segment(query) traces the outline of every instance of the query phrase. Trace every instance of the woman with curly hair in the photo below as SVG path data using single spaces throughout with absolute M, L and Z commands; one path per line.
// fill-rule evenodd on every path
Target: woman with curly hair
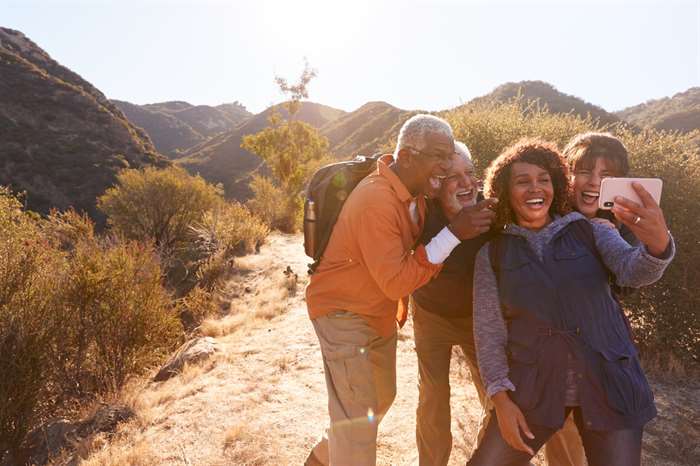
M 487 169 L 485 195 L 500 199 L 496 209 L 496 223 L 501 232 L 478 252 L 475 267 L 474 290 L 474 328 L 477 357 L 484 383 L 495 408 L 483 440 L 467 465 L 512 466 L 525 465 L 572 413 L 583 443 L 589 466 L 639 466 L 643 425 L 656 415 L 653 396 L 616 300 L 611 295 L 608 271 L 613 272 L 619 285 L 637 287 L 657 282 L 674 256 L 675 248 L 660 208 L 646 191 L 640 191 L 644 206 L 618 197 L 613 212 L 622 223 L 646 222 L 649 234 L 639 238 L 643 244 L 633 248 L 613 229 L 591 222 L 570 208 L 568 171 L 564 159 L 553 144 L 538 140 L 524 140 L 505 150 Z

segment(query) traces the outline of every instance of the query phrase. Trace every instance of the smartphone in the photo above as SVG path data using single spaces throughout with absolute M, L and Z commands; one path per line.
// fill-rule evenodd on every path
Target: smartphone
M 622 196 L 641 205 L 643 205 L 641 200 L 632 186 L 633 181 L 642 185 L 646 189 L 658 205 L 660 203 L 663 181 L 658 178 L 622 178 L 610 177 L 602 179 L 599 196 L 599 208 L 606 210 L 612 209 L 615 196 Z

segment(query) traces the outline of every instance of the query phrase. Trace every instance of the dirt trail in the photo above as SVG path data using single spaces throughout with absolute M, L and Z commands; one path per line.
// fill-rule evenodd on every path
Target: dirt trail
M 306 313 L 303 292 L 306 281 L 306 262 L 299 236 L 273 234 L 259 254 L 241 259 L 243 273 L 231 282 L 228 291 L 232 297 L 231 316 L 217 323 L 232 332 L 217 338 L 222 350 L 218 357 L 201 366 L 188 368 L 182 375 L 162 384 L 145 384 L 134 395 L 140 413 L 138 421 L 124 427 L 120 435 L 85 464 L 240 465 L 300 465 L 327 424 L 326 393 L 318 343 Z M 655 384 L 660 415 L 647 429 L 643 465 L 700 464 L 700 414 L 700 387 L 692 388 Z M 378 443 L 378 463 L 382 465 L 417 465 L 414 431 L 417 400 L 417 369 L 410 321 L 400 333 L 397 358 L 398 396 L 381 425 Z M 468 371 L 453 356 L 452 393 L 454 447 L 449 465 L 463 465 L 468 457 L 480 410 L 476 393 L 469 379 Z M 287 292 L 288 279 L 282 272 L 288 266 L 300 276 L 296 295 Z M 127 460 L 136 453 L 140 460 Z

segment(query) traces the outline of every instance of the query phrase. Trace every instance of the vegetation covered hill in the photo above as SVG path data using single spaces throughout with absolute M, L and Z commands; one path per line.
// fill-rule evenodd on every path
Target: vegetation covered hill
M 122 101 L 113 100 L 116 106 L 122 110 L 129 120 L 146 131 L 158 150 L 174 158 L 181 152 L 219 133 L 231 130 L 253 115 L 239 102 L 222 104 L 214 107 L 203 105 L 196 106 L 180 101 L 174 101 L 142 105 L 137 105 Z
M 490 93 L 472 100 L 470 103 L 480 103 L 486 101 L 505 102 L 520 95 L 525 102 L 536 101 L 547 106 L 548 110 L 553 113 L 572 113 L 586 119 L 588 115 L 603 124 L 616 123 L 620 121 L 619 117 L 599 107 L 574 96 L 560 92 L 551 84 L 541 81 L 522 81 L 515 83 L 506 83 L 499 86 Z
M 132 123 L 146 131 L 159 151 L 170 156 L 176 155 L 178 149 L 188 148 L 193 146 L 204 140 L 204 136 L 195 130 L 188 124 L 169 113 L 149 110 L 143 106 L 132 104 L 125 101 L 111 100 L 127 117 Z
M 385 148 L 388 141 L 395 139 L 402 124 L 409 118 L 417 112 L 402 110 L 384 102 L 370 102 L 355 110 L 321 127 L 321 134 L 328 138 L 332 153 L 337 157 L 343 159 L 359 154 L 369 155 Z
M 286 110 L 281 107 L 272 107 L 252 117 L 231 131 L 217 135 L 185 152 L 184 156 L 176 162 L 193 174 L 199 174 L 210 182 L 223 184 L 227 198 L 247 199 L 251 192 L 248 185 L 252 174 L 262 167 L 261 159 L 240 147 L 243 136 L 256 133 L 269 125 L 269 118 L 275 108 L 279 109 L 280 114 L 286 115 Z M 316 127 L 320 127 L 344 115 L 344 111 L 311 102 L 304 102 L 296 116 L 298 120 L 308 123 Z
M 615 112 L 617 116 L 640 127 L 652 127 L 656 129 L 681 131 L 682 132 L 689 132 L 700 128 L 700 87 L 694 87 L 682 92 L 678 93 L 673 96 L 647 102 Z
M 138 168 L 148 166 L 165 166 L 170 163 L 158 153 L 145 132 L 128 121 L 124 114 L 97 89 L 78 75 L 55 61 L 43 50 L 19 31 L 0 28 L 0 143 L 0 185 L 9 185 L 14 191 L 27 191 L 26 201 L 31 210 L 44 213 L 53 207 L 64 209 L 72 206 L 98 217 L 95 207 L 96 199 L 114 182 L 117 172 L 124 168 Z

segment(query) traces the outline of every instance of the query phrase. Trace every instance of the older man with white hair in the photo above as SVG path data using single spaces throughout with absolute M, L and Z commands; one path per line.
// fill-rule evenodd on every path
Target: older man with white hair
M 416 438 L 421 466 L 447 466 L 452 446 L 449 373 L 453 346 L 459 346 L 463 352 L 482 406 L 486 407 L 488 400 L 481 380 L 477 363 L 472 328 L 472 284 L 475 257 L 479 250 L 492 236 L 488 231 L 478 236 L 466 239 L 453 249 L 439 273 L 435 278 L 412 294 L 411 304 L 419 375 L 419 402 L 417 410 Z M 426 221 L 420 241 L 425 244 L 466 207 L 474 206 L 478 203 L 479 187 L 469 149 L 461 142 L 455 142 L 455 151 L 450 168 L 435 202 L 429 201 Z M 491 215 L 484 215 L 484 227 L 489 227 L 492 219 Z M 483 435 L 484 421 L 478 432 L 478 438 Z M 483 415 L 488 416 L 489 411 L 485 409 Z
M 324 364 L 330 420 L 328 437 L 317 444 L 307 459 L 306 465 L 321 464 L 363 466 L 376 464 L 376 440 L 378 425 L 392 403 L 396 393 L 396 358 L 397 324 L 406 320 L 407 296 L 438 273 L 444 260 L 461 240 L 477 236 L 485 231 L 484 217 L 492 216 L 484 204 L 462 210 L 424 245 L 415 246 L 424 226 L 426 197 L 435 194 L 448 173 L 454 148 L 452 130 L 447 122 L 432 115 L 416 115 L 407 121 L 400 130 L 396 150 L 381 157 L 376 170 L 357 185 L 343 206 L 317 270 L 311 277 L 306 292 L 308 311 L 318 337 Z

